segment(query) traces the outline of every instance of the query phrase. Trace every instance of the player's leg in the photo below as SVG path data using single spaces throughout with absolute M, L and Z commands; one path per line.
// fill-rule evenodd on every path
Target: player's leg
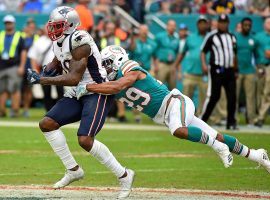
M 212 113 L 216 105 L 220 98 L 221 92 L 222 80 L 219 74 L 212 74 L 208 76 L 208 82 L 207 95 L 203 105 L 201 116 L 200 118 L 204 121 L 208 121 L 208 120 Z
M 260 149 L 256 150 L 255 149 L 251 149 L 245 145 L 239 142 L 238 139 L 232 136 L 225 134 L 218 133 L 216 130 L 211 127 L 206 123 L 200 119 L 196 117 L 194 117 L 190 125 L 193 126 L 197 127 L 204 131 L 206 133 L 215 138 L 219 141 L 226 144 L 229 148 L 231 152 L 241 156 L 247 158 L 252 161 L 256 162 L 262 165 L 270 174 L 270 164 L 267 153 L 264 149 Z
M 61 160 L 67 171 L 64 177 L 54 185 L 54 188 L 60 188 L 65 186 L 76 180 L 83 178 L 84 174 L 83 170 L 80 168 L 72 155 L 67 144 L 66 139 L 63 133 L 60 129 L 60 127 L 66 124 L 72 123 L 80 120 L 81 113 L 82 107 L 79 101 L 74 98 L 69 98 L 65 97 L 60 100 L 56 104 L 46 115 L 39 123 L 41 131 L 43 132 L 46 139 L 51 146 L 53 150 L 58 156 Z
M 171 132 L 175 137 L 188 140 L 192 142 L 196 142 L 208 145 L 215 150 L 223 161 L 225 167 L 229 167 L 233 163 L 233 158 L 227 146 L 220 142 L 215 140 L 215 138 L 201 130 L 201 129 L 195 126 L 189 126 L 189 125 L 194 117 L 194 113 L 195 109 L 194 105 L 191 99 L 185 96 L 180 95 L 178 99 L 171 99 L 172 102 L 170 103 L 168 116 L 166 118 L 166 123 L 169 128 Z
M 95 139 L 95 137 L 100 130 L 103 126 L 105 119 L 114 100 L 114 96 L 109 96 L 98 94 L 92 94 L 81 98 L 83 106 L 82 116 L 79 130 L 78 131 L 78 138 L 80 146 L 88 152 L 94 157 L 102 164 L 106 166 L 120 181 L 121 189 L 119 196 L 121 199 L 130 195 L 131 189 L 134 177 L 134 171 L 127 169 L 121 165 L 110 151 L 106 145 Z

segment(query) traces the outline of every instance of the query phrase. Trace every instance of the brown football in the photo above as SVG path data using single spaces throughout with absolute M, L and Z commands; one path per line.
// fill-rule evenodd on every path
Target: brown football
M 56 69 L 59 74 L 62 74 L 63 71 L 62 66 L 60 61 L 58 65 L 56 65 L 51 62 L 47 64 L 46 69 L 45 71 L 49 71 L 55 69 Z

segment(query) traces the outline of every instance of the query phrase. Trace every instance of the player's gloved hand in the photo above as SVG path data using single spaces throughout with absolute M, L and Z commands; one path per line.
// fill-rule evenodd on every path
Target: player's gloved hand
M 28 69 L 27 74 L 27 79 L 30 84 L 36 84 L 40 83 L 40 75 L 38 73 L 31 69 Z
M 86 84 L 82 85 L 78 85 L 76 88 L 76 92 L 77 100 L 78 100 L 84 95 L 89 92 L 87 91 L 86 87 Z
M 76 97 L 76 88 L 75 87 L 71 87 L 69 88 L 68 88 L 64 94 L 64 98 L 65 97 L 71 98 Z
M 53 77 L 59 75 L 58 71 L 56 70 L 58 69 L 47 69 L 47 65 L 43 65 L 45 66 L 42 66 L 42 70 L 40 75 L 44 77 Z

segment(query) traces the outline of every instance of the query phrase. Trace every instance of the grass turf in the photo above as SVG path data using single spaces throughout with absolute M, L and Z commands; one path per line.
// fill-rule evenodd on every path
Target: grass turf
M 176 139 L 165 132 L 122 131 L 102 130 L 97 137 L 97 138 L 108 146 L 114 154 L 123 165 L 133 169 L 138 173 L 135 182 L 135 187 L 147 187 L 170 188 L 222 190 L 237 190 L 260 191 L 270 192 L 270 183 L 269 174 L 263 169 L 255 170 L 256 164 L 238 156 L 234 156 L 234 164 L 230 169 L 225 169 L 219 159 L 212 150 L 204 145 Z M 0 184 L 18 185 L 43 184 L 50 185 L 60 179 L 64 173 L 64 168 L 60 161 L 53 152 L 38 129 L 39 128 L 30 128 L 0 127 Z M 87 153 L 82 150 L 77 143 L 76 129 L 64 129 L 67 140 L 71 150 L 74 154 L 77 161 L 84 169 L 86 174 L 85 179 L 72 185 L 89 186 L 118 186 L 117 180 L 110 172 Z M 254 148 L 264 147 L 270 151 L 269 145 L 270 135 L 254 134 L 250 135 L 240 134 L 233 134 L 242 142 Z

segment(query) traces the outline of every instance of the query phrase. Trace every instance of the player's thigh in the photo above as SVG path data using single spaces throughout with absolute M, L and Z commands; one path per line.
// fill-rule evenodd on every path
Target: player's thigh
M 107 115 L 111 107 L 112 104 L 113 106 L 114 96 L 112 95 L 90 94 L 92 95 L 83 96 L 81 99 L 83 106 L 83 107 L 80 126 L 78 132 L 78 136 L 88 136 L 95 137 L 95 136 L 101 129 L 102 128 L 105 121 Z
M 195 111 L 195 107 L 191 99 L 188 97 L 184 95 L 178 99 L 174 99 L 172 103 L 172 107 L 171 107 L 170 111 L 166 120 L 166 125 L 168 126 L 171 133 L 173 135 L 176 130 L 177 129 L 183 127 L 187 127 L 191 122 L 194 116 Z
M 61 99 L 60 99 L 50 110 L 46 115 L 46 117 L 48 117 L 52 119 L 56 122 L 61 126 L 79 121 L 81 119 L 82 107 L 83 109 L 81 102 L 76 99 L 77 98 L 71 98 L 65 97 Z
M 14 66 L 16 67 L 11 67 L 7 72 L 7 90 L 9 93 L 13 93 L 19 90 L 20 90 L 22 81 L 22 78 L 18 75 L 17 71 L 18 67 Z

